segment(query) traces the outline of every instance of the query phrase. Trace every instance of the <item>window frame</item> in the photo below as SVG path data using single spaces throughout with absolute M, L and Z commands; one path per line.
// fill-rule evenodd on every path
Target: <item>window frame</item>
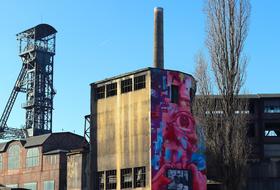
M 55 190 L 55 181 L 53 180 L 47 180 L 43 182 L 43 190 Z M 45 183 L 50 183 L 51 181 L 52 185 L 52 189 L 49 188 L 48 184 Z
M 133 180 L 134 188 L 145 187 L 146 187 L 146 167 L 144 166 L 142 167 L 138 167 L 134 168 L 133 175 L 134 176 Z M 138 178 L 139 173 L 137 172 L 141 171 L 142 169 L 142 173 L 140 173 L 141 176 L 140 179 L 139 181 Z
M 105 177 L 106 179 L 105 172 L 103 171 L 99 171 L 98 174 L 98 190 L 104 190 L 105 186 L 105 179 L 106 181 Z
M 124 93 L 131 92 L 133 89 L 132 90 L 133 84 L 132 78 L 127 78 L 129 79 L 125 79 L 121 81 L 121 93 Z
M 121 189 L 132 188 L 133 186 L 133 169 L 131 168 L 124 168 L 126 169 L 121 169 L 121 176 L 120 181 L 121 179 L 120 183 L 121 181 Z M 130 177 L 127 175 L 130 175 L 131 180 L 129 181 L 125 181 L 126 177 Z
M 20 146 L 17 144 L 13 144 L 15 145 L 11 145 L 8 150 L 8 170 L 19 169 L 20 167 Z M 16 151 L 13 149 L 17 149 L 16 148 L 19 150 L 15 150 L 18 152 L 16 153 L 10 151 Z M 15 162 L 16 161 L 18 162 Z
M 118 87 L 117 82 L 115 82 L 113 83 L 107 84 L 106 87 L 106 97 L 109 97 L 117 95 L 117 89 Z
M 115 170 L 109 170 L 107 171 L 106 172 L 106 189 L 116 189 L 117 185 L 117 171 Z M 110 176 L 113 176 L 114 177 L 115 183 L 110 183 Z
M 37 182 L 27 182 L 29 183 L 24 183 L 23 186 L 23 188 L 30 189 L 30 190 L 37 190 Z M 35 189 L 34 189 L 34 185 L 35 185 Z
M 99 100 L 97 99 L 101 99 L 105 98 L 106 92 L 105 88 L 106 90 L 105 85 L 103 85 L 95 88 L 96 92 L 96 99 Z
M 31 148 L 27 149 L 26 156 L 26 166 L 27 168 L 39 166 L 40 156 L 40 152 L 38 147 L 33 147 L 35 148 Z M 35 156 L 34 153 L 37 153 Z M 29 155 L 30 154 L 32 155 Z
M 146 88 L 146 74 L 142 75 L 139 75 L 134 77 L 134 91 Z

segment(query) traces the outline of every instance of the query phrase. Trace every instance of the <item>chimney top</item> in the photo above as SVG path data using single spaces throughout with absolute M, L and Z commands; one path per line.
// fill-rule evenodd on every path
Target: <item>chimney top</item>
M 162 7 L 156 7 L 155 6 L 154 11 L 161 11 L 162 13 L 163 9 Z
M 164 69 L 164 43 L 163 18 L 163 8 L 159 7 L 155 7 L 154 10 L 154 67 L 157 68 Z

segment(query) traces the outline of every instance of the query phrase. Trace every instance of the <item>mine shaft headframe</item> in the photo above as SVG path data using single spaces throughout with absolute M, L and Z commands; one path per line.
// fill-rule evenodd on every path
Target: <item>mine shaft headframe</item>
M 20 55 L 25 53 L 29 51 L 37 50 L 41 50 L 46 51 L 52 54 L 55 54 L 55 36 L 57 32 L 55 28 L 47 24 L 40 24 L 32 28 L 26 30 L 16 35 L 18 40 L 20 41 L 19 51 Z
M 10 137 L 33 136 L 48 133 L 52 131 L 52 121 L 53 99 L 55 92 L 53 88 L 53 67 L 55 51 L 55 39 L 57 31 L 51 26 L 47 24 L 41 24 L 17 34 L 17 40 L 19 40 L 19 55 L 22 60 L 22 68 L 13 88 L 12 92 L 10 96 L 0 119 L 0 139 Z M 19 92 L 22 92 L 26 94 L 26 103 L 22 104 L 22 106 L 26 111 L 26 124 L 22 131 L 22 129 L 11 128 L 7 126 L 7 121 Z

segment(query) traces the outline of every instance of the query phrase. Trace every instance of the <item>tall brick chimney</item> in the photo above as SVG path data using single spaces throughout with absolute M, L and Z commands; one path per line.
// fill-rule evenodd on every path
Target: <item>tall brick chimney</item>
M 164 69 L 164 40 L 163 21 L 163 8 L 159 7 L 155 7 L 157 8 L 154 8 L 154 67 Z

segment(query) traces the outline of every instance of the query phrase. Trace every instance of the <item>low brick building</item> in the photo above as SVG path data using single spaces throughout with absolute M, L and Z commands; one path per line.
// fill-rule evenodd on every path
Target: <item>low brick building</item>
M 77 135 L 69 132 L 63 132 L 59 133 L 52 133 L 28 138 L 20 140 L 14 140 L 0 144 L 0 183 L 8 187 L 20 187 L 35 190 L 63 190 L 67 188 L 67 154 L 73 150 L 79 149 L 87 147 L 87 143 L 82 136 Z

